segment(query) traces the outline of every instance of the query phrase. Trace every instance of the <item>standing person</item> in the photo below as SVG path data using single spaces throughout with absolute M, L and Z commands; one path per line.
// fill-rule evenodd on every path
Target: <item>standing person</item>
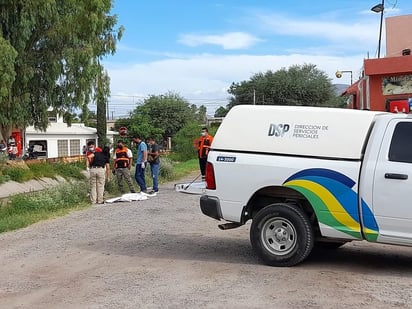
M 135 176 L 136 181 L 138 184 L 142 193 L 147 193 L 147 189 L 145 179 L 145 169 L 147 161 L 147 145 L 142 139 L 140 135 L 136 135 L 132 138 L 135 143 L 136 143 L 137 147 L 136 165 Z
M 10 135 L 7 142 L 8 145 L 15 144 L 16 143 L 15 138 L 11 135 Z
M 131 193 L 136 193 L 131 179 L 130 170 L 132 165 L 133 155 L 131 150 L 124 145 L 123 141 L 119 140 L 117 143 L 117 145 L 114 156 L 114 169 L 117 179 L 119 191 L 123 194 L 123 178 L 129 187 Z
M 157 192 L 159 191 L 158 184 L 158 176 L 160 168 L 160 160 L 159 147 L 152 137 L 148 137 L 148 161 L 150 165 L 151 176 L 153 180 L 153 189 L 151 193 Z
M 197 148 L 198 146 L 197 153 L 198 153 L 199 165 L 203 182 L 205 179 L 207 157 L 209 150 L 213 140 L 213 136 L 208 134 L 208 129 L 204 126 L 201 130 L 201 137 L 198 141 Z
M 87 156 L 86 165 L 90 172 L 90 179 L 91 193 L 90 191 L 91 202 L 94 204 L 104 204 L 104 190 L 105 182 L 110 180 L 110 148 L 106 145 L 102 151 L 96 151 L 90 152 Z
M 9 160 L 15 160 L 17 158 L 18 150 L 18 149 L 15 143 L 10 143 L 9 147 L 8 148 L 8 152 Z
M 3 141 L 5 140 L 1 140 L 0 145 L 0 152 L 2 153 L 6 152 L 7 148 L 7 146 L 5 142 Z
M 89 166 L 87 160 L 90 155 L 96 152 L 100 152 L 103 150 L 99 147 L 96 147 L 95 142 L 91 140 L 92 141 L 88 141 L 87 146 L 86 153 L 85 151 L 86 162 L 86 166 L 88 170 Z

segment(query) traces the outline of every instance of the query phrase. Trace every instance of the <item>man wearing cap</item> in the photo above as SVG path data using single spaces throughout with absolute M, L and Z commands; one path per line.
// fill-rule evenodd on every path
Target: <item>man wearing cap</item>
M 136 193 L 131 179 L 130 171 L 132 164 L 133 156 L 132 151 L 125 146 L 122 140 L 117 141 L 117 145 L 114 156 L 114 171 L 116 175 L 118 184 L 119 191 L 124 194 L 123 187 L 123 179 L 125 180 L 128 186 L 131 193 Z

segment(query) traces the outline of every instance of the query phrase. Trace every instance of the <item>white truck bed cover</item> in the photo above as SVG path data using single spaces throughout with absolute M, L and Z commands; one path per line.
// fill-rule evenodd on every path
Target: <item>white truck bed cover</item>
M 347 159 L 361 159 L 363 145 L 369 130 L 377 115 L 384 113 L 346 109 L 291 106 L 272 106 L 240 105 L 232 108 L 217 131 L 212 146 L 213 150 L 255 152 L 308 156 Z

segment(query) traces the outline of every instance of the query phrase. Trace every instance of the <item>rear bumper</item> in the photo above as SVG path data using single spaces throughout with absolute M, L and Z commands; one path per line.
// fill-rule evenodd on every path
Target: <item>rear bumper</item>
M 208 216 L 217 220 L 220 220 L 222 217 L 219 198 L 215 197 L 206 195 L 202 195 L 200 198 L 200 206 L 202 213 Z

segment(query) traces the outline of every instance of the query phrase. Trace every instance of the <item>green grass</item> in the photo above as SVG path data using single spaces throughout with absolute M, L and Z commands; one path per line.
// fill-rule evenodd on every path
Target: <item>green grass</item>
M 54 163 L 42 162 L 41 163 L 29 164 L 28 167 L 36 177 L 44 177 L 53 178 L 58 175 L 67 179 L 74 179 L 83 180 L 86 178 L 84 174 L 81 173 L 85 166 L 84 162 L 66 163 L 58 162 Z
M 199 171 L 199 175 L 200 173 L 198 159 L 196 158 L 197 159 L 193 159 L 183 162 L 176 163 L 174 166 L 174 178 L 176 179 L 180 179 L 188 175 L 189 175 L 195 171 Z
M 13 196 L 6 202 L 0 203 L 0 233 L 26 227 L 36 222 L 58 216 L 64 215 L 73 210 L 83 208 L 90 205 L 87 196 L 87 186 L 79 185 L 79 182 L 68 182 L 53 188 L 33 193 L 20 194 Z
M 56 178 L 56 176 L 60 176 L 66 179 L 74 179 L 83 180 L 87 177 L 81 172 L 84 168 L 84 162 L 68 163 L 60 163 L 37 162 L 26 165 L 8 166 L 2 166 L 1 173 L 3 180 L 2 182 L 0 179 L 0 183 L 10 180 L 16 181 L 21 183 L 33 179 L 46 177 L 49 178 Z

